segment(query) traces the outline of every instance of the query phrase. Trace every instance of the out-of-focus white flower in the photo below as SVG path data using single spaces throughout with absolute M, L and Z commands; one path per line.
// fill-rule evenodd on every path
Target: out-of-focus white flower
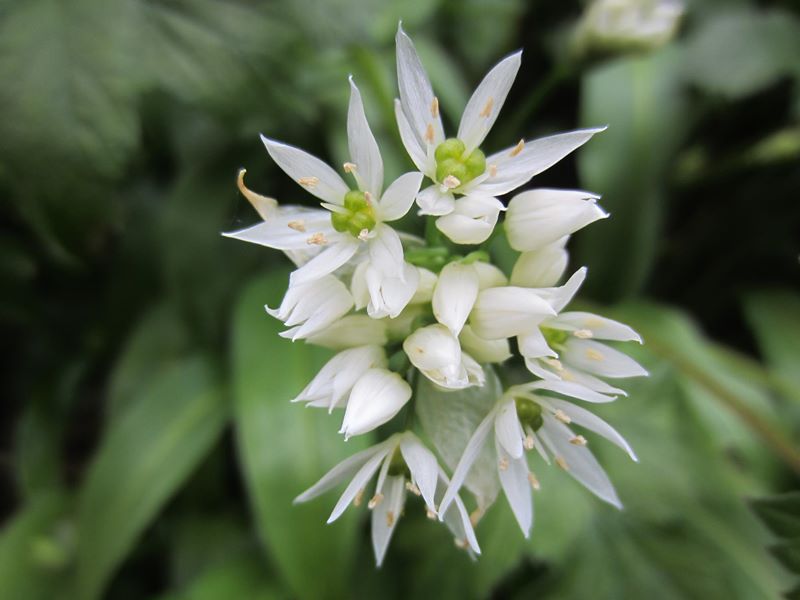
M 450 484 L 440 504 L 441 511 L 447 510 L 485 444 L 492 436 L 499 480 L 504 493 L 524 535 L 528 537 L 533 521 L 533 510 L 531 488 L 539 490 L 538 478 L 530 471 L 525 450 L 535 449 L 547 464 L 554 462 L 600 498 L 619 508 L 621 503 L 607 475 L 586 446 L 587 440 L 567 426 L 573 423 L 599 434 L 625 450 L 633 460 L 637 460 L 631 448 L 621 435 L 607 423 L 590 412 L 570 402 L 540 394 L 547 391 L 568 395 L 588 402 L 607 401 L 612 399 L 581 387 L 561 382 L 540 381 L 509 388 L 498 401 L 476 429 L 453 473 Z
M 346 480 L 350 481 L 331 513 L 327 523 L 335 521 L 351 503 L 357 506 L 362 502 L 366 487 L 371 479 L 378 474 L 375 492 L 367 504 L 372 513 L 372 542 L 377 565 L 382 564 L 391 538 L 397 523 L 404 510 L 407 490 L 422 497 L 429 516 L 435 517 L 437 488 L 441 490 L 449 483 L 432 452 L 411 432 L 407 431 L 392 436 L 386 440 L 345 460 L 331 470 L 314 485 L 295 499 L 295 503 L 308 501 L 332 489 Z M 460 498 L 454 496 L 447 510 L 442 513 L 441 517 L 454 533 L 460 546 L 465 546 L 478 554 L 480 550 L 468 514 Z
M 437 323 L 416 330 L 403 342 L 403 348 L 411 363 L 425 376 L 437 385 L 445 389 L 456 390 L 476 385 L 483 385 L 485 378 L 482 368 L 472 357 L 462 351 L 458 338 L 445 326 Z
M 278 309 L 265 308 L 270 315 L 282 321 L 289 329 L 279 334 L 283 337 L 294 340 L 303 339 L 319 333 L 346 315 L 354 305 L 353 298 L 345 285 L 332 274 L 313 281 L 290 285 Z
M 593 222 L 609 216 L 596 203 L 598 196 L 586 192 L 574 190 L 537 189 L 517 194 L 509 203 L 504 224 L 509 243 L 515 249 L 523 252 L 537 250 L 551 244 Z
M 385 352 L 382 346 L 369 345 L 348 349 L 338 353 L 324 365 L 313 379 L 306 387 L 292 402 L 305 402 L 308 406 L 328 408 L 330 412 L 336 408 L 344 405 L 354 386 L 369 369 L 386 367 L 387 363 Z
M 558 240 L 533 251 L 523 252 L 517 260 L 513 268 L 510 279 L 511 285 L 515 286 L 536 288 L 537 287 L 551 287 L 557 285 L 566 270 L 568 262 L 568 251 L 564 248 L 570 236 L 564 236 Z
M 408 383 L 396 373 L 382 368 L 371 368 L 362 374 L 355 383 L 350 393 L 340 433 L 344 434 L 346 440 L 350 437 L 368 432 L 387 422 L 398 413 L 411 397 L 412 390 Z
M 522 52 L 517 52 L 500 61 L 485 77 L 476 89 L 464 110 L 456 137 L 446 139 L 441 119 L 438 100 L 411 40 L 399 27 L 396 38 L 398 83 L 401 97 L 395 103 L 395 112 L 402 140 L 409 155 L 419 170 L 432 180 L 433 184 L 418 193 L 417 202 L 423 214 L 440 216 L 436 226 L 455 243 L 479 244 L 489 237 L 502 207 L 496 197 L 514 190 L 554 164 L 587 141 L 603 128 L 579 130 L 526 142 L 522 140 L 514 146 L 487 157 L 479 148 L 497 118 L 520 67 Z
M 299 216 L 289 215 L 270 219 L 253 227 L 225 235 L 286 251 L 295 251 L 312 246 L 324 247 L 314 257 L 291 274 L 291 284 L 305 283 L 332 273 L 353 259 L 357 252 L 364 254 L 356 260 L 367 260 L 372 268 L 370 272 L 374 284 L 369 287 L 375 313 L 403 310 L 396 305 L 400 298 L 411 298 L 416 288 L 417 278 L 407 279 L 408 270 L 399 236 L 387 223 L 401 218 L 408 212 L 420 187 L 422 175 L 414 172 L 402 175 L 383 192 L 383 161 L 367 120 L 360 94 L 351 77 L 351 93 L 348 117 L 348 137 L 351 162 L 345 163 L 344 170 L 352 175 L 357 185 L 353 191 L 334 170 L 315 157 L 297 148 L 261 136 L 269 154 L 278 165 L 305 189 L 320 199 L 326 211 L 314 210 Z M 382 295 L 390 287 L 393 291 L 388 301 Z M 383 279 L 394 280 L 384 284 Z

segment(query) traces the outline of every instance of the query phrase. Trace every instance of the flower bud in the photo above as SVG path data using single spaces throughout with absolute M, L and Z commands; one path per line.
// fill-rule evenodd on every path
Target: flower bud
M 515 286 L 537 288 L 555 286 L 564 274 L 568 263 L 568 253 L 564 247 L 570 236 L 565 236 L 557 241 L 532 251 L 522 253 L 514 265 L 511 276 L 511 284 Z
M 340 433 L 344 434 L 346 439 L 354 435 L 359 435 L 370 431 L 387 422 L 398 413 L 401 408 L 408 402 L 412 394 L 411 386 L 397 374 L 387 370 L 374 368 L 367 371 L 355 384 L 349 397 Z
M 470 317 L 470 323 L 474 333 L 484 339 L 495 340 L 524 334 L 536 329 L 544 318 L 557 314 L 550 303 L 541 297 L 536 290 L 518 287 L 508 286 L 488 289 L 480 292 Z
M 487 240 L 491 234 L 498 219 L 499 214 L 504 208 L 502 203 L 494 197 L 486 196 L 477 196 L 471 195 L 458 199 L 452 212 L 436 220 L 436 227 L 451 240 L 458 244 L 479 244 Z
M 474 385 L 480 385 L 482 381 L 482 370 L 473 359 L 462 355 L 461 348 L 458 340 L 445 325 L 435 324 L 417 330 L 404 341 L 403 348 L 412 364 L 424 375 L 440 387 L 448 389 L 461 389 Z

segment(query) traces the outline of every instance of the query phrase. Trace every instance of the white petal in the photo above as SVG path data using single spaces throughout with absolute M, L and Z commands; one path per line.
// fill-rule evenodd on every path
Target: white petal
M 576 424 L 586 428 L 594 432 L 607 439 L 628 453 L 632 460 L 639 461 L 629 444 L 619 432 L 606 422 L 589 411 L 570 402 L 554 398 L 547 398 L 542 400 L 542 405 L 549 407 L 553 410 L 561 410 Z
M 557 357 L 557 353 L 551 349 L 539 327 L 529 332 L 518 336 L 518 343 L 520 354 L 527 359 L 544 357 L 548 356 L 553 357 Z
M 568 365 L 602 377 L 619 378 L 645 376 L 649 373 L 634 360 L 625 354 L 604 344 L 590 340 L 584 340 L 572 338 L 564 343 L 563 361 Z
M 448 527 L 455 537 L 456 541 L 459 545 L 466 541 L 470 549 L 477 554 L 480 554 L 480 550 L 468 512 L 461 499 L 457 494 L 451 503 L 449 508 L 442 514 L 441 519 Z M 439 484 L 437 488 L 437 495 L 440 490 L 444 493 L 450 481 L 441 467 L 439 469 Z
M 452 193 L 442 193 L 439 185 L 434 184 L 419 192 L 416 199 L 417 203 L 420 208 L 419 215 L 431 215 L 435 216 L 442 215 L 446 215 L 452 212 L 455 206 L 455 200 Z
M 356 165 L 355 173 L 363 184 L 362 191 L 369 191 L 376 199 L 380 197 L 383 184 L 383 161 L 376 141 L 368 123 L 360 93 L 351 75 L 349 79 L 351 91 L 348 113 L 347 127 L 349 148 L 351 160 Z
M 306 338 L 309 343 L 336 350 L 356 346 L 372 344 L 381 345 L 388 343 L 386 322 L 373 319 L 366 315 L 361 314 L 357 315 L 348 315 L 334 322 L 326 328 Z
M 589 402 L 596 403 L 606 403 L 614 401 L 615 397 L 606 395 L 589 389 L 582 385 L 573 382 L 553 380 L 543 380 L 520 386 L 530 391 L 539 390 L 550 391 Z
M 431 302 L 436 284 L 438 279 L 436 274 L 429 270 L 421 267 L 417 267 L 419 278 L 419 282 L 416 290 L 410 302 L 412 304 L 426 304 Z
M 299 285 L 319 278 L 332 273 L 351 259 L 358 249 L 359 241 L 354 238 L 342 235 L 338 238 L 316 256 L 291 274 L 290 281 L 292 285 Z
M 391 537 L 403 510 L 405 498 L 405 479 L 401 476 L 393 476 L 388 478 L 383 501 L 372 509 L 371 526 L 371 534 L 376 563 L 378 567 L 382 565 Z
M 550 304 L 556 312 L 560 312 L 572 300 L 585 279 L 587 272 L 586 267 L 582 267 L 575 272 L 563 286 L 551 288 L 540 288 L 536 290 L 538 294 Z
M 512 458 L 516 459 L 522 456 L 524 452 L 522 441 L 525 436 L 519 421 L 514 400 L 510 400 L 502 403 L 498 409 L 494 424 L 495 430 L 495 439 L 500 448 L 504 449 Z
M 301 325 L 290 332 L 281 332 L 281 337 L 290 337 L 294 340 L 310 336 L 323 330 L 342 317 L 353 307 L 353 300 L 345 285 L 334 276 L 325 276 L 312 282 L 296 285 L 291 285 L 287 291 L 281 305 L 277 310 L 266 307 L 267 313 L 285 322 L 287 326 Z
M 430 510 L 435 512 L 435 493 L 439 466 L 436 458 L 433 453 L 420 442 L 414 435 L 409 433 L 402 440 L 400 446 L 402 456 L 408 467 L 414 482 L 418 487 L 427 506 Z
M 386 190 L 381 198 L 377 208 L 379 218 L 383 221 L 393 221 L 401 218 L 407 214 L 411 207 L 419 191 L 423 178 L 423 174 L 419 172 L 411 172 L 402 175 L 391 184 Z
M 418 329 L 405 339 L 403 348 L 411 363 L 424 375 L 439 386 L 449 389 L 462 389 L 471 385 L 469 378 L 463 363 L 463 357 L 458 339 L 444 326 L 440 324 L 435 324 Z
M 269 154 L 280 168 L 309 192 L 322 200 L 334 204 L 341 205 L 349 188 L 338 174 L 330 167 L 319 159 L 298 148 L 269 139 L 262 135 L 261 138 L 266 147 Z
M 485 384 L 486 376 L 483 369 L 477 361 L 466 352 L 462 352 L 462 368 L 465 370 L 469 386 L 473 385 L 481 387 Z
M 394 277 L 403 277 L 405 265 L 402 244 L 397 234 L 393 228 L 384 224 L 379 224 L 373 231 L 375 236 L 369 240 L 369 253 L 371 266 L 378 270 L 384 275 Z
M 529 472 L 525 455 L 515 458 L 506 455 L 504 449 L 496 441 L 497 459 L 507 464 L 507 468 L 498 470 L 498 475 L 507 500 L 518 523 L 525 537 L 529 537 L 533 519 L 533 507 L 531 495 L 531 485 L 528 478 Z
M 502 271 L 497 267 L 491 264 L 482 261 L 478 261 L 471 264 L 478 274 L 479 284 L 479 289 L 481 290 L 493 287 L 500 287 L 508 285 L 508 279 Z
M 459 199 L 455 203 L 455 207 L 451 213 L 437 219 L 436 227 L 452 241 L 459 244 L 480 244 L 487 240 L 491 234 L 497 222 L 499 214 L 503 208 L 502 203 L 495 198 L 488 196 L 469 195 Z
M 327 237 L 333 234 L 329 212 L 324 210 L 316 210 L 303 213 L 278 214 L 263 222 L 241 230 L 222 234 L 227 237 L 249 242 L 280 250 L 305 249 L 309 247 L 308 238 L 316 233 L 321 233 Z
M 411 40 L 399 26 L 396 37 L 396 54 L 398 83 L 402 107 L 420 146 L 424 148 L 429 144 L 435 147 L 444 140 L 444 133 L 438 108 L 438 104 L 435 100 L 432 87 Z
M 455 336 L 459 335 L 476 300 L 479 289 L 479 281 L 477 272 L 473 266 L 454 262 L 446 265 L 440 273 L 432 298 L 432 308 L 435 318 L 442 324 L 448 327 Z
M 634 341 L 642 343 L 641 337 L 631 328 L 624 324 L 592 313 L 572 311 L 562 313 L 550 321 L 550 327 L 567 330 L 589 332 L 592 338 L 605 340 L 622 341 Z
M 463 351 L 468 353 L 476 360 L 481 363 L 499 363 L 503 362 L 511 357 L 510 347 L 507 339 L 490 340 L 486 340 L 476 335 L 470 325 L 465 325 L 461 332 L 459 338 Z
M 551 359 L 546 358 L 532 359 L 526 358 L 525 363 L 530 372 L 537 376 L 550 381 L 556 381 L 560 380 L 571 385 L 578 385 L 580 390 L 584 388 L 612 398 L 600 401 L 605 402 L 613 400 L 613 396 L 621 395 L 627 396 L 626 392 L 619 388 L 612 386 L 600 379 L 584 372 L 566 367 L 559 361 L 554 364 L 548 363 Z
M 463 113 L 459 127 L 457 137 L 465 143 L 467 153 L 471 152 L 481 144 L 494 123 L 505 101 L 519 69 L 521 61 L 521 50 L 501 60 L 484 78 L 471 97 Z
M 598 497 L 618 508 L 623 507 L 608 477 L 591 452 L 587 447 L 573 444 L 569 441 L 575 438 L 575 434 L 567 427 L 546 413 L 543 413 L 544 425 L 537 433 L 551 452 L 558 458 L 562 459 L 566 465 L 568 473 Z
M 388 454 L 392 448 L 385 442 L 372 448 L 374 454 L 363 465 L 354 476 L 337 502 L 327 522 L 331 523 L 340 517 L 344 511 L 350 504 L 359 492 L 365 488 L 368 482 L 374 475 L 383 460 Z
M 361 376 L 353 388 L 348 400 L 341 430 L 346 439 L 352 436 L 366 433 L 387 422 L 398 413 L 411 397 L 412 393 L 411 387 L 396 373 L 383 369 L 371 369 Z
M 511 285 L 536 288 L 556 286 L 566 270 L 568 262 L 568 252 L 563 248 L 569 237 L 565 236 L 555 242 L 544 246 L 538 250 L 521 253 L 513 268 L 510 280 Z
M 350 290 L 354 300 L 356 310 L 360 310 L 368 305 L 370 300 L 370 296 L 366 278 L 366 273 L 370 265 L 369 261 L 364 261 L 357 266 L 354 271 L 351 279 Z
M 531 332 L 538 328 L 540 322 L 548 316 L 556 314 L 553 308 L 533 290 L 525 288 L 506 286 L 507 287 L 491 288 L 484 290 L 479 293 L 470 318 L 470 323 L 475 333 L 484 339 L 501 339 Z
M 474 188 L 491 195 L 502 195 L 522 186 L 534 176 L 544 171 L 589 140 L 595 134 L 604 130 L 606 127 L 578 130 L 559 134 L 527 142 L 520 152 L 517 146 L 509 148 L 488 157 L 486 162 L 493 171 L 496 167 L 496 174 L 477 184 Z
M 381 450 L 380 444 L 361 451 L 347 458 L 334 467 L 327 473 L 315 484 L 294 499 L 295 504 L 309 501 L 332 489 L 345 480 L 352 477 L 368 460 Z
M 452 477 L 449 485 L 440 503 L 439 510 L 440 519 L 446 513 L 450 503 L 454 500 L 470 469 L 480 453 L 492 429 L 495 417 L 495 412 L 493 409 L 480 423 L 471 437 L 465 448 L 461 458 L 453 471 Z
M 408 305 L 415 294 L 419 281 L 419 271 L 412 265 L 404 262 L 403 269 L 403 277 L 388 276 L 370 264 L 366 270 L 366 283 L 370 299 L 367 308 L 369 316 L 376 319 L 385 317 L 396 318 Z
M 564 236 L 571 234 L 591 223 L 609 216 L 596 204 L 597 196 L 588 192 L 578 190 L 536 189 L 517 194 L 509 203 L 505 221 L 505 226 L 510 246 L 519 251 L 533 251 L 555 242 Z
M 395 98 L 395 114 L 402 142 L 415 166 L 422 172 L 433 179 L 434 174 L 434 163 L 429 161 L 425 148 L 421 143 L 404 113 L 401 102 Z

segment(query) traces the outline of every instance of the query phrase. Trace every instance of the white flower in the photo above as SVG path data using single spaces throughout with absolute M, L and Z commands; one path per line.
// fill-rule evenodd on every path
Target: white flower
M 470 317 L 470 323 L 474 332 L 479 336 L 488 340 L 507 338 L 538 330 L 538 324 L 547 317 L 556 314 L 552 306 L 533 289 L 514 286 L 504 286 L 485 289 L 479 293 Z
M 465 325 L 461 331 L 459 338 L 460 343 L 463 350 L 480 363 L 499 363 L 503 362 L 512 356 L 510 351 L 508 339 L 488 340 L 481 338 L 475 334 L 470 325 Z
M 579 130 L 552 136 L 526 143 L 522 140 L 514 146 L 487 157 L 479 148 L 495 121 L 520 67 L 521 51 L 505 58 L 488 73 L 470 98 L 462 116 L 456 138 L 445 139 L 437 98 L 411 40 L 400 27 L 396 38 L 397 56 L 397 70 L 400 99 L 395 101 L 395 112 L 402 140 L 410 157 L 418 169 L 433 181 L 433 185 L 421 191 L 416 199 L 422 214 L 453 217 L 437 219 L 437 227 L 456 243 L 478 244 L 488 238 L 502 208 L 496 197 L 516 189 L 583 144 L 603 128 Z
M 345 285 L 332 274 L 313 281 L 290 285 L 278 309 L 265 308 L 270 315 L 282 321 L 290 329 L 279 334 L 283 337 L 294 340 L 303 339 L 319 333 L 346 315 L 354 305 L 353 298 Z
M 456 390 L 476 385 L 482 386 L 486 378 L 481 367 L 472 357 L 462 351 L 458 338 L 446 327 L 440 324 L 434 324 L 416 330 L 403 342 L 403 348 L 411 363 L 425 376 L 437 385 L 445 389 Z
M 588 448 L 586 439 L 572 431 L 568 425 L 573 423 L 599 434 L 625 450 L 633 460 L 638 460 L 623 437 L 607 423 L 590 412 L 567 401 L 541 395 L 536 392 L 549 391 L 570 395 L 586 401 L 606 401 L 610 399 L 581 387 L 559 382 L 534 382 L 509 388 L 479 425 L 465 448 L 463 455 L 454 470 L 450 485 L 441 502 L 440 509 L 446 511 L 488 439 L 492 435 L 498 476 L 504 493 L 524 535 L 528 537 L 533 520 L 531 489 L 539 489 L 539 482 L 530 470 L 525 450 L 535 449 L 548 464 L 552 460 L 600 498 L 619 508 L 621 504 L 609 479 Z
M 368 315 L 376 319 L 387 317 L 395 318 L 414 299 L 420 279 L 420 270 L 412 265 L 405 263 L 400 276 L 385 275 L 372 262 L 366 261 L 358 265 L 354 271 L 351 283 L 351 288 L 355 301 L 356 309 L 360 310 L 366 306 Z
M 574 190 L 536 189 L 518 194 L 510 201 L 504 224 L 510 246 L 520 252 L 536 250 L 555 242 L 564 237 L 599 219 L 609 217 L 596 203 L 598 196 L 586 192 Z
M 583 385 L 592 390 L 607 394 L 626 394 L 623 390 L 611 386 L 600 378 L 623 378 L 647 375 L 647 371 L 627 355 L 595 340 L 631 341 L 642 342 L 640 336 L 630 327 L 616 321 L 587 312 L 561 312 L 574 296 L 585 278 L 586 269 L 582 268 L 575 273 L 565 285 L 558 288 L 542 288 L 537 292 L 549 302 L 556 314 L 543 320 L 538 328 L 520 336 L 518 344 L 528 369 L 534 374 L 544 379 L 569 381 Z
M 337 320 L 323 329 L 309 336 L 306 340 L 310 343 L 332 349 L 337 350 L 366 345 L 375 345 L 382 346 L 388 343 L 387 326 L 386 321 L 373 319 L 366 315 L 360 314 L 352 314 Z
M 580 47 L 598 48 L 600 51 L 634 49 L 653 49 L 663 45 L 674 37 L 685 10 L 684 2 L 680 0 L 594 0 L 587 9 L 577 29 L 576 44 Z
M 352 389 L 360 379 L 369 369 L 386 367 L 387 363 L 385 352 L 382 346 L 369 345 L 348 349 L 338 353 L 324 365 L 313 379 L 306 387 L 292 402 L 304 402 L 310 406 L 328 408 L 330 412 L 335 408 L 344 405 Z
M 568 262 L 568 252 L 564 248 L 570 236 L 565 236 L 536 250 L 521 253 L 513 268 L 510 279 L 511 285 L 531 288 L 555 286 L 560 280 L 566 270 Z
M 331 470 L 314 485 L 295 499 L 295 503 L 309 501 L 349 479 L 349 483 L 331 513 L 327 523 L 335 521 L 351 503 L 360 505 L 367 485 L 377 472 L 378 476 L 374 494 L 367 505 L 372 512 L 372 540 L 377 566 L 381 565 L 398 520 L 403 513 L 407 490 L 422 497 L 429 515 L 437 515 L 435 499 L 438 486 L 441 490 L 448 481 L 432 452 L 425 447 L 413 433 L 407 431 L 392 436 L 386 440 L 345 460 Z M 480 552 L 468 514 L 459 497 L 455 496 L 452 501 L 455 507 L 443 513 L 441 518 L 451 527 L 460 545 L 466 545 L 476 553 Z
M 344 434 L 346 440 L 350 437 L 368 432 L 387 422 L 398 413 L 411 397 L 413 389 L 398 374 L 383 368 L 371 368 L 360 376 L 351 390 L 340 432 Z
M 305 189 L 322 200 L 322 205 L 328 211 L 312 210 L 301 216 L 288 216 L 267 221 L 229 236 L 286 251 L 293 251 L 315 245 L 324 248 L 315 256 L 291 274 L 291 283 L 296 284 L 308 282 L 332 273 L 352 259 L 359 252 L 364 254 L 356 260 L 368 260 L 379 283 L 370 287 L 370 293 L 375 293 L 374 306 L 388 310 L 379 296 L 384 288 L 382 278 L 398 279 L 409 288 L 415 288 L 416 282 L 406 281 L 407 269 L 399 236 L 387 223 L 401 218 L 409 211 L 423 179 L 420 173 L 407 173 L 399 177 L 382 194 L 383 164 L 377 144 L 367 122 L 360 94 L 351 77 L 351 92 L 347 127 L 351 162 L 345 163 L 344 170 L 353 176 L 357 185 L 353 191 L 334 170 L 317 158 L 297 148 L 261 136 L 269 154 L 278 165 Z

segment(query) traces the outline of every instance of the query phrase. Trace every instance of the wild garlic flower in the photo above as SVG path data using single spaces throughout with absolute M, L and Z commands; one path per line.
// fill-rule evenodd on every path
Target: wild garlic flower
M 280 333 L 281 337 L 289 338 L 293 340 L 304 339 L 322 331 L 340 319 L 350 311 L 354 304 L 353 298 L 346 286 L 338 279 L 330 274 L 318 279 L 293 285 L 289 287 L 278 309 L 265 308 L 270 315 L 282 321 L 290 329 Z
M 614 399 L 573 384 L 553 381 L 541 381 L 512 387 L 507 390 L 475 430 L 454 470 L 451 482 L 440 504 L 440 510 L 446 511 L 462 485 L 472 466 L 492 436 L 493 442 L 488 449 L 494 456 L 500 483 L 507 500 L 524 535 L 528 537 L 533 521 L 532 490 L 540 490 L 539 480 L 530 469 L 526 452 L 534 449 L 548 465 L 553 462 L 568 473 L 598 497 L 618 508 L 622 505 L 608 477 L 587 446 L 587 439 L 572 430 L 569 425 L 573 424 L 586 428 L 609 440 L 627 452 L 635 462 L 636 456 L 624 438 L 610 425 L 587 410 L 568 401 L 544 395 L 543 392 L 555 392 L 590 402 L 606 402 Z
M 340 517 L 351 503 L 357 507 L 361 504 L 369 481 L 378 473 L 377 483 L 373 494 L 367 504 L 372 513 L 372 541 L 377 565 L 381 566 L 397 523 L 403 513 L 408 490 L 423 499 L 428 517 L 437 517 L 436 502 L 437 489 L 442 491 L 449 481 L 433 453 L 409 430 L 392 436 L 382 442 L 352 456 L 337 465 L 310 488 L 296 498 L 295 503 L 305 502 L 315 498 L 349 479 L 349 483 L 336 504 L 328 520 L 329 524 Z M 440 518 L 452 529 L 458 544 L 476 553 L 480 551 L 468 514 L 460 498 L 455 495 Z
M 490 71 L 476 89 L 463 112 L 456 137 L 446 139 L 442 123 L 438 99 L 411 40 L 400 26 L 396 36 L 397 70 L 400 98 L 395 101 L 395 113 L 403 144 L 417 168 L 433 182 L 419 193 L 417 200 L 421 214 L 438 216 L 436 227 L 454 242 L 462 244 L 477 244 L 487 240 L 504 206 L 496 197 L 517 189 L 582 145 L 603 128 L 584 129 L 555 135 L 528 142 L 522 139 L 513 146 L 487 157 L 480 147 L 498 116 L 521 64 L 521 51 L 506 57 Z

